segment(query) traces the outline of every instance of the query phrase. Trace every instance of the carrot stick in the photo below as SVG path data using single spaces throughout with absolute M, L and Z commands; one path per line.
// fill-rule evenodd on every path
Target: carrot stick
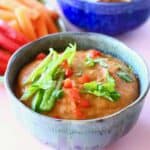
M 10 10 L 12 11 L 14 7 L 15 9 L 16 5 L 15 6 L 10 4 L 9 1 L 7 1 L 1 0 L 0 3 L 0 8 Z M 9 6 L 8 4 L 9 2 Z
M 39 12 L 39 14 L 41 14 L 42 11 L 45 10 L 45 6 L 39 2 L 35 0 L 17 0 L 18 2 L 22 3 L 23 5 L 29 8 L 32 10 L 34 8 L 34 10 L 35 10 Z M 40 16 L 40 15 L 39 16 Z
M 45 19 L 42 14 L 35 22 L 35 26 L 36 32 L 38 37 L 41 37 L 48 34 L 48 30 L 46 24 Z
M 0 9 L 0 19 L 5 20 L 3 21 L 8 21 L 16 18 L 15 17 L 15 16 L 12 12 L 5 10 Z
M 43 10 L 44 7 L 45 6 L 36 0 L 16 0 L 27 6 L 31 8 L 33 8 L 33 7 L 37 9 L 41 9 L 42 8 Z
M 47 10 L 49 14 L 54 21 L 57 21 L 59 18 L 59 14 L 55 11 L 51 10 Z
M 40 15 L 38 11 L 34 9 L 33 10 L 33 6 L 32 9 L 29 7 L 28 7 L 20 2 L 16 0 L 0 0 L 0 8 L 6 9 L 10 11 L 14 11 L 16 8 L 23 7 L 27 10 L 26 12 L 28 13 L 32 20 L 33 19 L 37 19 L 39 16 Z
M 36 19 L 40 16 L 40 12 L 36 11 L 38 10 L 32 9 L 32 10 L 29 8 L 24 7 L 27 9 L 27 13 L 28 13 L 30 18 L 34 20 L 35 19 Z
M 34 29 L 34 28 L 30 19 L 26 14 L 26 9 L 25 9 L 22 7 L 18 8 L 17 7 L 15 11 L 16 17 L 20 27 L 25 35 L 31 40 L 32 40 L 36 39 L 36 35 Z
M 13 21 L 9 21 L 8 24 L 17 31 L 20 32 L 21 32 L 21 28 L 19 26 L 18 22 L 15 20 L 11 20 Z
M 15 0 L 0 0 L 0 7 L 6 9 L 12 10 L 13 12 L 14 8 L 20 7 L 22 5 L 20 3 Z
M 46 22 L 48 29 L 49 33 L 53 33 L 58 32 L 58 29 L 53 21 L 54 20 L 50 17 L 49 16 L 47 10 L 44 6 L 45 5 L 43 5 L 39 2 L 35 0 L 18 0 L 20 1 L 26 5 L 27 6 L 31 8 L 33 8 L 33 6 L 43 14 L 46 20 Z
M 44 13 L 45 19 L 46 17 L 47 25 L 49 33 L 54 33 L 59 32 L 58 29 L 53 20 L 51 17 L 49 17 L 47 13 Z

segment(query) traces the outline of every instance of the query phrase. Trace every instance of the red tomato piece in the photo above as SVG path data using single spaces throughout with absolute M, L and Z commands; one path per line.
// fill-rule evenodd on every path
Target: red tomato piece
M 76 108 L 74 112 L 76 117 L 78 118 L 76 119 L 85 119 L 86 118 L 84 113 L 78 108 Z
M 71 77 L 73 74 L 73 70 L 71 68 L 67 68 L 65 71 L 65 76 L 67 77 Z
M 54 116 L 52 117 L 58 119 L 63 119 L 58 115 L 56 115 Z
M 70 79 L 65 79 L 64 82 L 63 86 L 65 87 L 63 88 L 72 88 L 73 86 L 73 81 Z
M 77 88 L 74 88 L 70 89 L 69 93 L 70 97 L 74 100 L 79 100 L 80 98 L 80 94 L 78 89 Z
M 46 56 L 46 54 L 42 53 L 41 53 L 37 55 L 36 59 L 39 60 L 43 60 Z
M 88 100 L 82 99 L 79 104 L 79 106 L 85 108 L 89 108 L 90 106 L 90 104 Z
M 73 71 L 69 65 L 67 61 L 66 59 L 65 62 L 64 60 L 61 66 L 64 68 L 65 72 L 65 76 L 67 77 L 71 77 L 73 73 Z
M 60 65 L 64 68 L 65 72 L 65 76 L 67 77 L 71 77 L 73 73 L 73 71 L 69 65 L 66 59 L 65 61 L 62 61 L 64 62 Z
M 100 51 L 96 50 L 92 49 L 94 50 L 92 50 L 89 52 L 89 56 L 92 58 L 96 58 L 102 55 Z
M 64 60 L 62 64 L 62 67 L 65 69 L 69 67 L 67 60 Z
M 83 84 L 91 81 L 89 76 L 85 74 L 83 75 L 78 79 L 79 83 Z

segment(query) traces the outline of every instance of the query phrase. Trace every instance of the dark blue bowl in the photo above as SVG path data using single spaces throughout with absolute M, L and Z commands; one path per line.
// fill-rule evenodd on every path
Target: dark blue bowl
M 106 34 L 111 35 L 117 35 L 131 30 L 136 28 L 142 24 L 148 19 L 150 12 L 150 0 L 134 0 L 131 2 L 108 3 L 102 2 L 90 2 L 86 0 L 57 0 L 64 14 L 69 21 L 74 25 L 86 31 L 93 32 L 97 32 Z

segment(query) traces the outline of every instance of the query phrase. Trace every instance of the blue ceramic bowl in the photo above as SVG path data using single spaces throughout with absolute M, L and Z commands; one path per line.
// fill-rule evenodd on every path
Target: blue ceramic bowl
M 86 0 L 57 0 L 59 4 L 62 11 L 68 20 L 74 25 L 80 28 L 90 32 L 97 32 L 106 34 L 111 35 L 117 35 L 131 30 L 136 28 L 145 22 L 149 16 L 150 12 L 150 0 L 132 0 L 132 2 L 113 3 L 97 2 L 90 2 Z
M 142 59 L 134 52 L 120 42 L 114 39 L 100 34 L 88 33 L 58 33 L 60 34 L 50 35 L 33 42 L 23 47 L 17 52 L 13 56 L 10 61 L 6 72 L 5 79 L 5 86 L 10 97 L 10 101 L 12 104 L 17 117 L 22 123 L 32 134 L 45 143 L 49 144 L 59 150 L 98 150 L 114 142 L 121 137 L 126 134 L 133 126 L 136 122 L 138 118 L 142 108 L 144 101 L 144 99 L 148 91 L 149 87 L 148 71 L 146 66 Z M 40 52 L 47 52 L 48 48 L 52 47 L 57 50 L 58 49 L 63 50 L 67 46 L 69 42 L 76 42 L 78 46 L 78 49 L 84 49 L 95 48 L 119 58 L 128 64 L 130 64 L 139 78 L 140 86 L 140 95 L 138 99 L 128 106 L 121 110 L 111 115 L 100 118 L 88 120 L 64 120 L 51 118 L 37 113 L 33 111 L 20 102 L 18 98 L 15 95 L 14 91 L 14 87 L 16 83 L 16 79 L 21 68 L 28 63 Z

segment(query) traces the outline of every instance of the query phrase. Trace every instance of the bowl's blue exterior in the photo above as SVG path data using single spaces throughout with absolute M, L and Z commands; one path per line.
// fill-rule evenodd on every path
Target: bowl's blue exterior
M 85 0 L 57 0 L 64 14 L 69 21 L 76 26 L 86 31 L 104 33 L 104 34 L 113 35 L 117 35 L 131 30 L 136 28 L 145 22 L 149 16 L 150 12 L 150 0 L 135 0 L 135 2 L 127 3 L 112 3 L 106 4 L 108 3 L 96 3 L 88 2 Z
M 141 111 L 144 101 L 144 99 L 148 91 L 149 85 L 148 72 L 146 67 L 142 59 L 123 44 L 116 40 L 103 35 L 90 33 L 61 33 L 59 34 L 47 36 L 28 45 L 22 48 L 14 55 L 10 61 L 6 72 L 5 79 L 5 86 L 9 95 L 17 117 L 32 134 L 45 143 L 49 144 L 59 150 L 98 150 L 110 144 L 128 132 L 133 126 L 137 120 Z M 118 57 L 127 63 L 131 65 L 137 75 L 138 75 L 140 83 L 140 95 L 138 99 L 133 103 L 119 112 L 103 118 L 94 119 L 90 120 L 79 121 L 59 120 L 41 115 L 31 110 L 19 101 L 16 97 L 14 93 L 14 87 L 19 70 L 26 64 L 33 60 L 33 59 L 38 53 L 43 51 L 47 51 L 49 47 L 53 47 L 55 49 L 63 49 L 67 46 L 69 42 L 76 42 L 78 46 L 78 49 L 82 49 L 95 48 Z

